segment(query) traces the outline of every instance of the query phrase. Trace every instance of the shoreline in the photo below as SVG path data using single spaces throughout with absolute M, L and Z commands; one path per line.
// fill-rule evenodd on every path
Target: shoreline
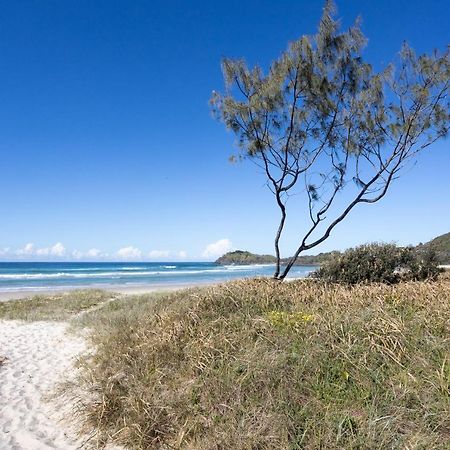
M 274 268 L 272 264 L 258 264 L 221 266 L 208 262 L 192 263 L 188 262 L 170 263 L 163 262 L 147 263 L 62 263 L 23 263 L 18 264 L 0 263 L 0 302 L 23 298 L 30 298 L 37 295 L 46 296 L 59 295 L 76 290 L 101 290 L 123 294 L 141 294 L 159 291 L 170 291 L 199 286 L 215 285 L 235 279 L 273 276 Z M 292 277 L 306 277 L 315 266 L 304 266 L 293 269 Z
M 32 297 L 38 295 L 48 296 L 57 295 L 63 295 L 71 291 L 84 290 L 101 290 L 126 295 L 141 295 L 159 292 L 168 292 L 190 288 L 211 286 L 220 284 L 232 280 L 210 280 L 208 281 L 198 281 L 170 283 L 144 284 L 92 284 L 76 286 L 64 286 L 36 288 L 19 288 L 16 290 L 0 291 L 0 302 L 15 300 Z M 450 265 L 438 265 L 447 272 L 450 272 Z M 299 278 L 308 278 L 306 277 L 290 277 L 285 279 L 286 282 L 292 281 Z M 255 277 L 244 277 L 241 279 L 250 278 Z
M 116 293 L 124 295 L 141 295 L 159 292 L 170 292 L 185 289 L 199 287 L 204 287 L 218 285 L 233 280 L 213 280 L 211 281 L 200 281 L 181 283 L 150 284 L 134 285 L 117 284 L 99 285 L 92 284 L 92 285 L 69 287 L 65 286 L 63 287 L 36 289 L 19 289 L 15 291 L 0 291 L 0 302 L 30 298 L 34 296 L 46 296 L 63 295 L 72 291 L 99 290 Z M 290 277 L 285 279 L 286 282 L 291 282 L 297 279 L 301 279 L 305 277 Z M 253 277 L 244 277 L 239 279 L 255 278 Z

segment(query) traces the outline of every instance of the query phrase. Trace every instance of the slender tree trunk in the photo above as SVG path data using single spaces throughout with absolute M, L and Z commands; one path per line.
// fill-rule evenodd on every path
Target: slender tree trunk
M 274 244 L 275 244 L 276 263 L 276 267 L 275 272 L 273 276 L 274 279 L 279 279 L 279 275 L 281 270 L 281 254 L 279 246 L 279 243 L 284 226 L 286 218 L 286 209 L 280 198 L 279 193 L 277 193 L 277 202 L 281 211 L 281 217 L 278 229 L 276 235 Z
M 282 274 L 277 277 L 277 279 L 281 280 L 281 281 L 285 279 L 285 278 L 288 274 L 296 260 L 296 258 L 292 257 L 289 261 Z
M 290 271 L 292 267 L 295 263 L 298 257 L 302 250 L 298 251 L 297 251 L 294 256 L 290 259 L 287 265 L 281 274 L 276 278 L 283 281 Z

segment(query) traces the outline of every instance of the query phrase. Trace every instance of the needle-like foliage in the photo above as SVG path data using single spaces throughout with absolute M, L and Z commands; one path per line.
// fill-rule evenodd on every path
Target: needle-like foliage
M 280 221 L 275 240 L 275 250 L 278 261 L 274 277 L 284 279 L 300 254 L 315 247 L 328 238 L 336 225 L 342 221 L 358 203 L 374 203 L 384 197 L 393 181 L 409 163 L 413 162 L 417 154 L 448 133 L 450 117 L 448 91 L 450 72 L 449 51 L 417 56 L 408 45 L 404 44 L 395 63 L 378 73 L 360 56 L 367 40 L 361 32 L 359 19 L 347 31 L 340 31 L 333 2 L 327 0 L 316 36 L 304 36 L 289 45 L 287 50 L 271 65 L 266 75 L 260 67 L 249 68 L 244 60 L 225 59 L 222 64 L 226 88 L 225 93 L 214 92 L 211 101 L 214 113 L 237 136 L 241 157 L 250 159 L 263 169 L 280 211 Z M 287 199 L 291 193 L 298 193 L 300 185 L 307 199 L 310 224 L 299 240 L 299 246 L 285 268 L 281 267 L 280 242 L 287 218 Z M 336 200 L 344 189 L 349 191 L 347 204 L 340 209 L 336 207 Z

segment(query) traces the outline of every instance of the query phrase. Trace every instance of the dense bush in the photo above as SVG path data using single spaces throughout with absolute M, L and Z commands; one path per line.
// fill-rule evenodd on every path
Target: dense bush
M 435 253 L 431 250 L 417 250 L 411 247 L 405 248 L 392 244 L 372 243 L 347 250 L 343 253 L 335 254 L 312 275 L 327 281 L 351 284 L 366 282 L 396 283 L 403 280 L 413 280 L 417 281 L 436 278 L 440 271 Z

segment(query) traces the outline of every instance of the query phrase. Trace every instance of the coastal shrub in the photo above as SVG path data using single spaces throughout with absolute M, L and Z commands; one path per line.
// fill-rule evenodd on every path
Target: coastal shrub
M 393 244 L 373 243 L 356 247 L 343 252 L 332 255 L 317 271 L 313 273 L 313 277 L 332 282 L 339 282 L 349 284 L 368 282 L 396 283 L 400 281 L 415 280 L 435 279 L 441 271 L 438 266 L 438 262 L 435 253 L 431 250 L 417 250 L 413 248 L 402 248 Z
M 430 279 L 435 280 L 439 274 L 444 272 L 444 269 L 439 267 L 440 260 L 437 252 L 432 248 L 421 248 L 411 249 L 412 256 L 409 268 L 410 268 L 410 278 L 414 280 L 421 280 Z
M 85 316 L 95 317 L 91 337 L 94 350 L 81 362 L 81 393 L 76 399 L 84 432 L 92 436 L 91 443 L 99 447 L 111 443 L 131 449 L 249 450 L 258 449 L 293 449 L 446 448 L 450 427 L 450 363 L 448 330 L 450 322 L 450 279 L 439 279 L 434 283 L 415 282 L 348 286 L 309 280 L 298 280 L 288 283 L 267 279 L 243 280 L 210 287 L 169 293 L 156 298 L 151 295 L 117 299 Z

